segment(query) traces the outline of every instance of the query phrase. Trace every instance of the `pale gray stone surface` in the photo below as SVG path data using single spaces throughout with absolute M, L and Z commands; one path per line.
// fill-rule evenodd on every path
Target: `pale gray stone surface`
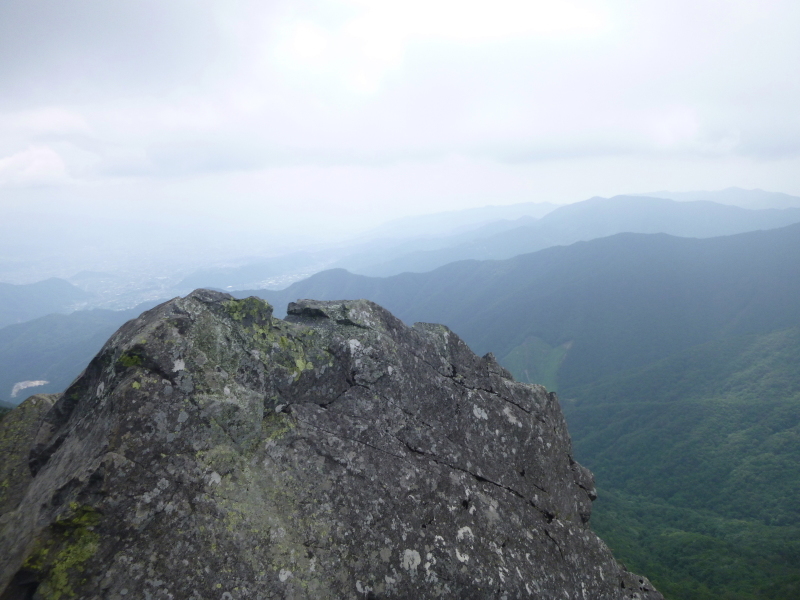
M 14 488 L 19 499 L 0 516 L 0 587 L 3 600 L 15 598 L 159 599 L 374 598 L 480 598 L 661 599 L 648 580 L 625 571 L 588 526 L 594 490 L 592 474 L 572 460 L 569 435 L 556 397 L 540 386 L 516 383 L 491 355 L 480 358 L 443 325 L 419 324 L 409 327 L 369 301 L 292 303 L 286 321 L 273 318 L 270 306 L 258 299 L 234 300 L 226 294 L 200 290 L 155 308 L 123 326 L 45 416 L 38 415 L 35 436 L 27 441 L 31 478 Z

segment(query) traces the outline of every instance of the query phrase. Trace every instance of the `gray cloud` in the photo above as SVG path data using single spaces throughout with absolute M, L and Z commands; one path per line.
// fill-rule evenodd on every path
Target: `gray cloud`
M 100 0 L 76 0 L 68 2 L 9 0 L 0 4 L 0 86 L 4 106 L 26 107 L 32 104 L 53 104 L 91 101 L 99 97 L 135 94 L 164 93 L 177 83 L 189 82 L 213 61 L 220 42 L 209 3 L 174 0 L 163 2 L 152 0 L 130 3 L 111 3 Z
M 749 142 L 743 153 L 757 153 L 762 144 L 771 157 L 787 145 L 766 142 L 795 114 L 800 95 L 794 71 L 800 60 L 800 46 L 796 34 L 800 9 L 790 2 L 664 2 L 635 5 L 619 2 L 585 4 L 606 9 L 609 25 L 585 39 L 550 38 L 532 34 L 475 42 L 412 34 L 402 41 L 397 60 L 372 61 L 365 51 L 326 62 L 323 56 L 288 56 L 286 37 L 306 25 L 338 43 L 334 3 L 310 3 L 298 9 L 276 3 L 267 12 L 256 3 L 241 2 L 222 9 L 210 3 L 172 0 L 124 4 L 88 0 L 66 3 L 32 3 L 12 0 L 0 7 L 0 87 L 6 108 L 63 106 L 87 122 L 97 138 L 141 148 L 166 161 L 155 172 L 185 171 L 187 163 L 216 170 L 220 160 L 196 158 L 217 139 L 232 168 L 268 167 L 279 153 L 312 163 L 421 155 L 515 147 L 516 160 L 576 155 L 655 151 L 736 153 L 741 132 L 748 141 L 763 135 L 766 143 Z M 360 69 L 372 70 L 375 90 L 365 93 L 348 89 L 348 78 Z M 250 156 L 234 152 L 229 149 L 237 144 L 248 149 Z M 186 158 L 176 158 L 182 147 Z
M 364 223 L 407 213 L 530 199 L 565 201 L 635 189 L 757 187 L 799 193 L 800 87 L 796 73 L 800 58 L 800 5 L 791 0 L 661 0 L 654 2 L 608 1 L 455 3 L 450 0 L 369 2 L 337 0 L 214 3 L 207 0 L 147 0 L 131 3 L 79 0 L 69 2 L 8 0 L 0 4 L 0 190 L 0 217 L 14 218 L 13 206 L 4 197 L 24 198 L 26 187 L 51 190 L 46 196 L 84 211 L 79 198 L 92 196 L 99 204 L 121 193 L 145 195 L 159 206 L 176 207 L 188 197 L 213 223 L 221 197 L 240 211 L 294 218 L 293 209 L 320 215 L 321 228 L 334 215 Z

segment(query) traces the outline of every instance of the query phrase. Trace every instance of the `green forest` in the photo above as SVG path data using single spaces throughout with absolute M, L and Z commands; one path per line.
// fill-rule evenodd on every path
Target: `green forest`
M 800 329 L 793 328 L 766 334 L 732 337 L 704 344 L 638 370 L 610 377 L 596 384 L 563 391 L 562 398 L 578 460 L 594 471 L 600 491 L 592 519 L 593 526 L 630 570 L 646 573 L 668 598 L 686 600 L 721 598 L 734 600 L 799 598 L 800 590 L 800 436 Z

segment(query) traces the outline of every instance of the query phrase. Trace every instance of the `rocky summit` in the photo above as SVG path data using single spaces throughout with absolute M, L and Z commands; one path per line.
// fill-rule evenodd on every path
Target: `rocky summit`
M 202 290 L 168 302 L 123 325 L 62 396 L 32 396 L 0 422 L 0 478 L 0 599 L 81 599 L 225 600 L 283 598 L 457 598 L 662 599 L 645 578 L 626 572 L 588 525 L 595 490 L 591 473 L 573 460 L 569 435 L 556 396 L 540 386 L 517 383 L 490 355 L 478 357 L 446 326 L 417 323 L 411 328 L 369 301 L 290 303 L 286 320 L 274 319 L 271 306 L 256 298 L 237 300 L 226 294 Z

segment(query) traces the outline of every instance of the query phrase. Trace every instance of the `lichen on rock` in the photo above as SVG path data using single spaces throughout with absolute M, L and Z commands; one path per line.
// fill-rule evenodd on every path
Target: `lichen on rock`
M 540 386 L 517 383 L 491 356 L 478 357 L 447 327 L 427 324 L 406 325 L 369 301 L 320 302 L 305 300 L 290 304 L 286 320 L 273 318 L 271 306 L 256 298 L 236 300 L 225 294 L 200 290 L 150 310 L 119 329 L 76 381 L 13 448 L 29 454 L 27 479 L 15 480 L 17 500 L 5 504 L 0 520 L 0 588 L 7 598 L 412 598 L 662 598 L 645 579 L 626 572 L 588 526 L 595 491 L 591 473 L 573 460 L 568 433 L 556 396 Z M 4 428 L 11 415 L 0 423 L 0 443 L 10 435 Z

